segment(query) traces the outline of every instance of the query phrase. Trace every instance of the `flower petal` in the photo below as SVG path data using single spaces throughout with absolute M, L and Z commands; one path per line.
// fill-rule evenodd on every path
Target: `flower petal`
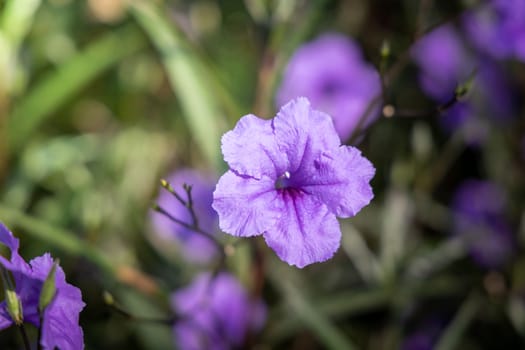
M 7 227 L 0 222 L 0 243 L 6 246 L 10 251 L 11 255 L 9 260 L 4 257 L 0 256 L 0 264 L 5 268 L 11 271 L 17 271 L 26 272 L 29 270 L 29 266 L 27 264 L 19 254 L 18 252 L 19 246 L 19 240 L 11 233 Z
M 252 300 L 246 291 L 236 278 L 229 274 L 223 272 L 213 276 L 208 273 L 201 274 L 188 286 L 173 293 L 171 299 L 172 306 L 178 315 L 182 316 L 175 326 L 175 337 L 180 349 L 225 349 L 240 348 L 247 334 L 253 330 L 258 330 L 251 327 L 256 320 L 261 326 L 264 321 L 264 306 L 261 301 Z
M 58 348 L 62 350 L 70 350 L 81 349 L 84 347 L 83 332 L 79 324 L 79 314 L 85 305 L 82 300 L 80 289 L 71 285 L 66 282 L 64 273 L 61 267 L 57 265 L 56 274 L 56 294 L 53 300 L 45 310 L 43 319 L 41 345 L 46 349 L 51 349 Z M 44 280 L 47 276 L 54 262 L 49 254 L 45 254 L 31 260 L 30 264 L 33 270 L 33 277 L 39 279 Z
M 7 311 L 7 307 L 5 301 L 0 303 L 0 330 L 2 330 L 10 327 L 14 323 L 11 318 L 8 312 Z
M 267 243 L 283 261 L 301 268 L 312 263 L 325 261 L 332 257 L 340 245 L 341 235 L 339 224 L 334 214 L 329 211 L 327 207 L 315 198 L 305 193 L 282 191 L 282 208 L 283 216 L 276 226 L 263 234 Z
M 368 205 L 373 197 L 372 189 L 369 182 L 375 173 L 375 169 L 371 163 L 364 157 L 358 149 L 348 146 L 341 146 L 336 152 L 328 153 L 324 153 L 310 165 L 305 163 L 296 176 L 294 180 L 304 191 L 320 199 L 333 213 L 339 217 L 351 217 L 357 214 L 364 206 Z
M 224 134 L 221 141 L 224 158 L 232 170 L 242 175 L 247 175 L 259 179 L 264 175 L 274 177 L 283 168 L 285 159 L 281 154 L 274 138 L 271 121 L 262 119 L 252 115 L 246 115 L 239 120 L 234 129 Z
M 310 163 L 323 150 L 329 151 L 337 148 L 341 143 L 330 116 L 324 113 L 312 109 L 309 102 L 306 98 L 298 98 L 283 106 L 273 121 L 273 124 L 276 142 L 277 142 L 282 153 L 286 155 L 287 159 L 286 170 L 293 173 L 302 166 L 303 162 Z M 283 171 L 276 176 L 282 175 Z
M 243 177 L 238 175 L 231 171 L 227 171 L 220 179 L 214 192 L 214 200 L 212 205 L 219 215 L 219 226 L 223 231 L 236 236 L 248 237 L 260 234 L 273 225 L 280 215 L 278 208 L 277 197 L 277 192 L 274 187 L 274 180 L 268 177 L 264 176 L 259 180 L 249 177 Z

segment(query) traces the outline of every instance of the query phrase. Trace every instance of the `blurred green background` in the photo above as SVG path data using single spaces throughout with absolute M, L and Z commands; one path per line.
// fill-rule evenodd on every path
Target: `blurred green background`
M 127 309 L 140 316 L 163 317 L 169 315 L 168 294 L 188 281 L 197 269 L 155 248 L 147 218 L 159 187 L 159 179 L 178 167 L 189 166 L 221 173 L 226 169 L 220 153 L 220 136 L 248 112 L 267 118 L 274 116 L 273 96 L 288 56 L 302 43 L 325 31 L 338 31 L 357 39 L 369 61 L 379 67 L 381 44 L 388 39 L 392 53 L 391 63 L 402 60 L 420 20 L 428 27 L 454 18 L 473 2 L 437 2 L 422 14 L 420 1 L 363 1 L 250 0 L 240 1 L 13 0 L 0 2 L 0 218 L 21 240 L 23 256 L 29 258 L 49 251 L 61 261 L 69 282 L 81 288 L 87 306 L 81 315 L 87 349 L 165 349 L 173 346 L 170 327 L 128 320 L 106 308 L 101 295 L 107 289 Z M 470 176 L 481 176 L 503 184 L 510 195 L 509 211 L 520 246 L 525 236 L 523 221 L 524 167 L 519 144 L 525 128 L 522 107 L 520 117 L 512 128 L 494 131 L 480 150 L 468 150 L 460 136 L 443 134 L 431 118 L 383 118 L 370 129 L 360 147 L 378 170 L 373 182 L 375 200 L 355 218 L 343 222 L 344 240 L 335 260 L 303 270 L 288 268 L 268 251 L 267 281 L 263 296 L 270 309 L 267 325 L 256 340 L 257 349 L 308 349 L 339 348 L 398 349 L 404 337 L 434 310 L 444 313 L 450 318 L 440 349 L 519 348 L 525 345 L 525 259 L 519 255 L 502 271 L 483 271 L 468 263 L 465 251 L 444 238 L 451 221 L 447 204 L 458 181 Z M 392 84 L 391 101 L 406 108 L 422 109 L 434 106 L 417 88 L 414 67 L 407 63 Z M 249 283 L 249 249 L 239 248 L 228 264 L 245 283 Z M 15 329 L 0 333 L 0 349 L 20 347 Z M 508 64 L 523 98 L 525 74 L 522 63 Z

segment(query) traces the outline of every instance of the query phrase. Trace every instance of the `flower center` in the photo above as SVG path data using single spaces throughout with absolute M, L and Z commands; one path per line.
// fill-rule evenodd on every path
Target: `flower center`
M 275 189 L 285 189 L 289 187 L 290 187 L 290 180 L 291 176 L 290 172 L 286 171 L 282 174 L 282 175 L 277 178 L 275 182 Z

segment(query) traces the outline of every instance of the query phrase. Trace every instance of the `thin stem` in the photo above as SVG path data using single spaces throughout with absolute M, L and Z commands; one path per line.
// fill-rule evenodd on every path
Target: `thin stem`
M 400 109 L 398 110 L 394 109 L 394 114 L 390 117 L 405 118 L 413 118 L 429 116 L 438 115 L 443 113 L 450 109 L 460 101 L 460 97 L 456 92 L 448 101 L 433 108 L 428 110 L 406 110 Z
M 168 325 L 172 325 L 176 322 L 177 318 L 176 316 L 172 316 L 167 318 L 153 318 L 137 316 L 129 312 L 123 308 L 119 305 L 115 304 L 107 304 L 111 309 L 122 316 L 131 321 L 136 321 L 150 323 L 155 323 Z
M 40 315 L 40 321 L 38 329 L 38 335 L 37 339 L 38 339 L 37 349 L 39 350 L 43 350 L 43 346 L 41 344 L 42 337 L 43 319 L 42 315 Z
M 367 120 L 372 116 L 372 112 L 378 106 L 386 101 L 382 101 L 382 97 L 386 95 L 391 82 L 395 80 L 411 60 L 411 49 L 415 43 L 417 43 L 425 34 L 430 32 L 437 27 L 438 27 L 447 23 L 454 22 L 460 17 L 461 13 L 459 13 L 451 18 L 428 27 L 419 31 L 410 45 L 402 52 L 394 63 L 389 69 L 381 73 L 381 90 L 369 103 L 366 109 L 360 118 L 348 142 L 350 144 L 355 144 L 358 139 L 359 139 Z
M 441 350 L 451 350 L 456 348 L 460 342 L 462 337 L 476 317 L 480 308 L 481 308 L 483 301 L 477 293 L 473 292 L 463 303 L 452 321 L 443 333 L 436 345 L 434 349 Z
M 31 350 L 31 348 L 29 340 L 23 324 L 21 324 L 18 328 L 20 331 L 23 341 L 25 350 Z
M 171 194 L 184 206 L 186 206 L 186 201 L 176 192 L 168 181 L 164 179 L 161 179 L 160 182 L 162 187 L 168 191 Z
M 463 140 L 463 136 L 460 129 L 452 135 L 444 146 L 443 150 L 433 162 L 430 168 L 426 171 L 422 172 L 420 176 L 415 181 L 415 187 L 422 192 L 429 192 L 433 191 L 435 187 L 447 173 L 449 169 L 461 154 L 465 148 L 465 144 Z
M 193 206 L 192 187 L 192 186 L 184 184 L 184 188 L 187 194 L 188 202 L 187 200 L 186 206 L 191 216 L 193 225 L 195 227 L 199 227 L 198 219 Z
M 417 19 L 415 33 L 415 37 L 416 39 L 420 37 L 424 32 L 425 28 L 425 24 L 426 18 L 430 9 L 432 8 L 433 4 L 433 0 L 421 0 L 420 3 L 419 10 L 417 15 Z
M 225 253 L 224 248 L 222 244 L 215 236 L 199 227 L 194 226 L 174 217 L 166 210 L 158 204 L 155 204 L 153 207 L 154 210 L 165 216 L 172 221 L 180 225 L 185 228 L 197 233 L 211 241 L 218 249 L 222 256 L 225 257 Z

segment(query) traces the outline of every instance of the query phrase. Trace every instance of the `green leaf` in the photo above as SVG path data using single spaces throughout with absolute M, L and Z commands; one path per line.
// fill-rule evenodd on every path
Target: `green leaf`
M 481 304 L 481 300 L 479 296 L 475 294 L 471 294 L 461 306 L 458 312 L 452 321 L 444 331 L 435 348 L 437 350 L 450 350 L 457 349 L 462 337 L 470 324 L 474 319 Z
M 91 44 L 85 49 L 74 56 L 55 71 L 51 72 L 32 89 L 27 95 L 22 97 L 8 120 L 8 134 L 11 151 L 17 151 L 38 127 L 59 108 L 92 80 L 110 67 L 126 57 L 144 47 L 145 43 L 143 37 L 135 26 L 127 26 L 113 31 Z
M 32 236 L 65 251 L 70 254 L 78 256 L 83 256 L 110 276 L 115 276 L 115 268 L 110 259 L 94 246 L 88 244 L 77 237 L 72 233 L 48 224 L 44 221 L 25 214 L 21 211 L 0 205 L 0 216 L 3 222 L 7 223 L 11 226 L 17 226 L 23 229 Z
M 27 76 L 18 58 L 20 47 L 31 27 L 36 13 L 41 4 L 41 0 L 26 0 L 24 1 L 10 0 L 5 2 L 5 5 L 0 16 L 0 94 L 5 93 L 12 95 L 18 93 L 25 85 Z
M 22 1 L 16 0 L 11 0 L 6 2 L 4 10 L 0 19 L 0 29 L 13 46 L 14 48 L 18 47 L 28 32 L 33 22 L 33 19 L 36 12 L 41 3 L 41 0 L 26 0 Z
M 277 267 L 269 269 L 270 273 L 270 278 L 274 287 L 280 291 L 283 297 L 293 310 L 296 317 L 317 336 L 320 342 L 328 349 L 345 349 L 349 350 L 358 348 L 326 317 L 321 311 L 317 309 L 316 305 L 306 298 L 290 279 L 283 275 L 284 270 Z
M 131 7 L 132 12 L 137 21 L 141 25 L 160 53 L 162 61 L 165 67 L 172 89 L 177 96 L 185 118 L 196 142 L 210 163 L 219 168 L 221 163 L 220 148 L 220 140 L 224 127 L 223 114 L 215 97 L 211 92 L 214 87 L 207 83 L 207 78 L 204 73 L 202 62 L 198 59 L 198 55 L 185 43 L 181 32 L 174 27 L 154 4 L 148 2 L 136 1 Z

